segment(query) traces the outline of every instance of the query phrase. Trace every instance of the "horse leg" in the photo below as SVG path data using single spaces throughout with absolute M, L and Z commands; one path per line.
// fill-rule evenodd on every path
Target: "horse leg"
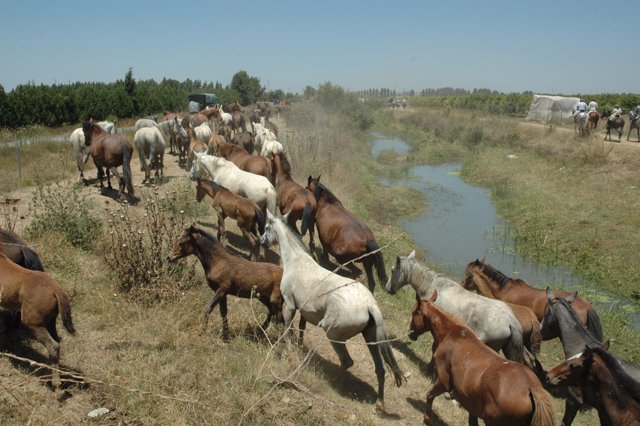
M 230 336 L 227 317 L 227 300 L 226 295 L 221 298 L 219 303 L 220 305 L 220 311 L 222 319 L 223 327 L 222 337 L 224 341 L 228 341 L 230 340 Z
M 368 257 L 363 263 L 365 270 L 367 278 L 368 286 L 372 294 L 374 293 L 375 286 L 375 282 L 373 272 L 373 262 L 371 261 L 372 257 Z
M 259 256 L 260 248 L 260 242 L 259 238 L 257 238 L 250 232 L 244 228 L 240 228 L 243 235 L 249 242 L 251 247 L 250 258 L 251 261 L 257 261 Z
M 47 329 L 47 328 L 39 326 L 28 326 L 37 341 L 38 341 L 45 346 L 49 354 L 50 361 L 52 368 L 52 385 L 56 388 L 60 388 L 60 380 L 58 368 L 60 348 L 59 342 L 55 340 Z
M 103 180 L 104 178 L 105 173 L 103 167 L 96 164 L 97 172 L 97 177 L 100 183 L 100 187 L 101 189 L 104 188 Z
M 212 299 L 208 303 L 205 308 L 203 322 L 201 326 L 201 332 L 203 335 L 206 331 L 208 324 L 208 318 L 217 303 L 218 304 L 226 295 L 222 289 L 219 289 L 214 292 Z M 226 302 L 225 304 L 225 317 L 223 320 L 223 328 L 224 326 L 224 321 L 226 321 Z
M 378 394 L 376 404 L 376 409 L 381 412 L 385 413 L 384 400 L 385 371 L 379 345 L 373 344 L 377 342 L 375 322 L 371 321 L 362 332 L 363 337 L 367 343 L 367 346 L 374 361 L 375 371 L 378 383 Z
M 336 379 L 342 377 L 343 373 L 352 366 L 354 362 L 350 356 L 346 347 L 346 342 L 340 342 L 336 341 L 331 337 L 327 333 L 327 336 L 331 339 L 331 344 L 334 350 L 338 356 L 340 361 L 340 367 L 342 371 L 339 372 Z
M 221 210 L 215 209 L 218 210 L 217 216 L 218 226 L 218 228 L 217 237 L 220 242 L 222 242 L 225 236 L 225 225 L 224 221 L 226 216 L 224 214 Z
M 301 347 L 305 346 L 304 345 L 304 332 L 306 328 L 306 320 L 301 314 L 299 322 L 299 336 L 298 345 Z
M 108 168 L 107 170 L 107 174 L 109 181 L 109 187 L 111 190 L 111 185 L 109 175 L 109 170 L 112 170 L 111 171 L 118 181 L 119 185 L 119 189 L 117 197 L 119 197 L 123 194 L 125 187 L 124 177 L 121 177 L 116 167 L 112 167 L 114 168 Z
M 565 406 L 565 411 L 562 420 L 562 426 L 570 426 L 572 423 L 579 409 L 581 404 L 578 402 L 573 400 L 573 392 L 571 386 L 569 389 L 569 396 L 566 401 Z
M 469 414 L 468 422 L 469 426 L 478 426 L 478 418 L 475 416 L 471 416 L 473 415 Z
M 434 399 L 438 396 L 446 391 L 443 383 L 438 379 L 427 393 L 426 397 L 426 401 L 425 412 L 423 422 L 426 426 L 431 424 L 431 418 L 433 410 L 432 407 Z
M 296 312 L 295 305 L 291 301 L 287 301 L 285 296 L 282 309 L 284 322 L 284 339 L 286 343 L 289 350 L 291 349 L 291 342 L 289 330 L 290 327 Z M 302 313 L 301 316 L 302 319 Z

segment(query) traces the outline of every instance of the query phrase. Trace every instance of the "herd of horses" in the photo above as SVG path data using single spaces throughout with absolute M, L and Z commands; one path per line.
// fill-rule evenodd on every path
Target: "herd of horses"
M 393 340 L 386 330 L 381 310 L 374 294 L 376 280 L 391 295 L 410 284 L 416 295 L 408 337 L 413 340 L 425 333 L 432 334 L 432 353 L 428 368 L 434 375 L 434 383 L 427 393 L 424 424 L 433 424 L 433 400 L 446 391 L 468 411 L 470 426 L 483 419 L 486 425 L 554 425 L 555 413 L 550 391 L 555 386 L 567 387 L 563 425 L 570 425 L 582 405 L 595 407 L 603 425 L 631 425 L 640 422 L 640 369 L 614 357 L 605 341 L 601 322 L 592 304 L 575 293 L 537 288 L 520 279 L 510 278 L 478 258 L 467 265 L 463 279 L 459 283 L 418 261 L 414 252 L 397 256 L 388 277 L 382 251 L 371 229 L 351 211 L 317 177 L 309 176 L 304 187 L 293 179 L 290 160 L 265 116 L 251 120 L 254 146 L 250 151 L 235 143 L 233 137 L 244 132 L 240 118 L 234 125 L 234 110 L 215 107 L 189 117 L 166 114 L 162 122 L 139 126 L 134 139 L 147 180 L 151 170 L 161 170 L 163 149 L 156 151 L 151 143 L 164 144 L 165 138 L 174 138 L 176 153 L 186 147 L 188 177 L 194 180 L 197 202 L 209 196 L 218 221 L 217 237 L 194 224 L 186 228 L 168 249 L 168 263 L 193 255 L 200 261 L 213 296 L 206 304 L 201 329 L 205 332 L 210 314 L 219 305 L 224 339 L 230 338 L 227 316 L 227 295 L 258 299 L 267 309 L 267 318 L 261 326 L 263 331 L 273 322 L 280 324 L 284 341 L 291 347 L 292 321 L 299 311 L 298 344 L 302 344 L 307 321 L 323 329 L 340 362 L 340 375 L 354 364 L 345 342 L 361 333 L 373 360 L 378 385 L 376 407 L 384 412 L 385 365 L 399 387 L 406 379 L 392 351 Z M 53 384 L 58 383 L 59 341 L 55 320 L 60 313 L 64 327 L 74 334 L 69 295 L 45 272 L 37 254 L 17 235 L 3 230 L 0 235 L 0 307 L 20 313 L 18 320 L 47 348 L 53 368 Z M 108 132 L 101 124 L 88 121 L 82 126 L 83 144 L 96 164 L 101 187 L 105 168 L 109 182 L 110 170 L 120 181 L 119 195 L 126 192 L 133 197 L 130 163 L 133 146 L 122 134 Z M 234 218 L 249 247 L 248 258 L 231 253 L 225 246 L 225 218 Z M 566 361 L 546 371 L 539 359 L 542 341 L 560 338 Z M 270 247 L 278 244 L 279 264 L 260 261 L 260 246 Z M 201 125 L 210 128 L 206 143 L 195 130 Z M 361 270 L 354 263 L 362 263 L 367 285 L 356 279 Z M 81 156 L 78 162 L 79 169 L 87 159 Z M 320 242 L 319 254 L 314 241 L 316 235 Z M 122 177 L 115 169 L 122 164 Z M 302 239 L 309 233 L 308 246 Z M 229 124 L 232 136 L 225 136 Z
M 618 142 L 621 142 L 622 137 L 625 125 L 625 120 L 621 117 L 610 118 L 610 111 L 604 111 L 600 114 L 594 110 L 587 112 L 577 112 L 574 116 L 574 130 L 577 135 L 581 137 L 587 137 L 595 133 L 600 119 L 605 122 L 606 133 L 604 139 L 611 141 L 611 131 L 613 130 L 618 133 Z M 640 143 L 640 121 L 638 115 L 629 114 L 629 119 L 630 125 L 626 141 L 630 141 L 630 137 L 633 130 L 636 130 L 636 139 Z

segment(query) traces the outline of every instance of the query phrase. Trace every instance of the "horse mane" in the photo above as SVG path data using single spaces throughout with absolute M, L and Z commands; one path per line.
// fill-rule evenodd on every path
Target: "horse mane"
M 591 330 L 590 330 L 583 324 L 581 320 L 578 316 L 576 312 L 568 301 L 563 298 L 555 298 L 569 313 L 576 326 L 582 331 L 587 334 L 587 336 L 595 342 L 602 344 L 602 343 L 599 339 L 595 337 Z
M 285 227 L 289 232 L 286 233 L 287 236 L 290 242 L 291 240 L 295 246 L 299 249 L 310 255 L 311 253 L 307 246 L 303 242 L 300 236 L 286 223 L 282 217 L 278 217 L 279 220 Z
M 292 168 L 287 156 L 285 152 L 281 152 L 275 155 L 278 155 L 281 161 L 284 174 L 290 177 L 291 177 Z
M 318 181 L 317 186 L 314 192 L 314 194 L 318 199 L 323 196 L 325 197 L 325 201 L 329 202 L 330 203 L 334 203 L 336 202 L 341 204 L 340 200 L 323 184 Z
M 482 262 L 480 264 L 480 270 L 490 279 L 498 284 L 502 287 L 504 287 L 508 284 L 511 279 L 503 273 L 490 265 Z
M 619 383 L 630 395 L 635 401 L 640 402 L 640 383 L 635 380 L 625 371 L 620 362 L 614 355 L 599 347 L 595 347 L 590 349 L 600 356 L 605 364 L 612 374 L 615 381 Z
M 205 250 L 210 249 L 211 249 L 215 246 L 220 245 L 220 242 L 213 235 L 202 229 L 194 226 L 191 226 L 188 230 L 192 233 L 196 233 L 202 236 L 204 241 L 205 241 Z
M 405 258 L 401 262 L 401 266 L 406 265 L 407 270 L 407 276 L 409 277 L 409 281 L 416 285 L 417 288 L 426 290 L 430 288 L 435 281 L 441 278 L 451 285 L 458 285 L 449 282 L 448 278 L 441 274 L 418 262 L 414 259 Z M 424 295 L 427 297 L 431 297 L 430 293 L 429 295 Z
M 218 191 L 221 189 L 226 189 L 225 187 L 211 180 L 205 179 L 200 179 L 201 185 L 208 185 L 212 187 L 214 191 Z

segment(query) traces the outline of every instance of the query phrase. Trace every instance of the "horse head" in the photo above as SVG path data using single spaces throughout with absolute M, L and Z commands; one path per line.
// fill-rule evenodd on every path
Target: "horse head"
M 420 335 L 431 330 L 431 324 L 428 311 L 430 307 L 437 299 L 437 290 L 435 290 L 429 300 L 422 300 L 419 294 L 416 292 L 416 304 L 413 309 L 409 336 L 411 340 L 416 341 Z
M 182 234 L 170 247 L 168 251 L 167 258 L 168 263 L 174 263 L 178 260 L 194 253 L 193 244 L 192 242 L 193 238 L 197 238 L 199 235 L 194 225 L 192 225 L 184 229 Z
M 409 277 L 405 274 L 403 266 L 415 258 L 415 250 L 405 257 L 397 256 L 396 261 L 394 265 L 391 269 L 391 275 L 388 280 L 384 287 L 387 292 L 391 294 L 395 294 L 398 290 L 409 282 Z
M 564 298 L 556 298 L 551 290 L 548 286 L 546 290 L 547 303 L 542 321 L 540 323 L 540 330 L 543 340 L 548 340 L 560 335 L 560 325 L 558 319 L 558 307 L 564 305 L 571 310 L 570 305 L 577 298 L 577 292 L 574 293 Z
M 589 371 L 594 361 L 594 353 L 599 349 L 601 351 L 608 351 L 610 345 L 609 341 L 598 347 L 592 347 L 586 344 L 584 351 L 562 362 L 549 370 L 546 375 L 546 382 L 552 385 L 572 386 L 581 385 L 583 381 L 588 379 Z

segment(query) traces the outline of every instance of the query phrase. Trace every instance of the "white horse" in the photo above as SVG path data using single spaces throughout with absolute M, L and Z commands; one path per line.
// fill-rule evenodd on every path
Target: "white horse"
M 83 172 L 89 157 L 91 147 L 85 145 L 85 139 L 82 127 L 78 127 L 70 134 L 70 143 L 71 143 L 79 172 L 79 179 L 80 181 L 84 180 L 84 176 Z M 106 121 L 96 123 L 107 132 L 112 134 L 116 133 L 115 123 Z
M 134 139 L 134 144 L 138 151 L 141 170 L 145 172 L 145 178 L 142 183 L 149 182 L 150 178 L 151 170 L 155 168 L 155 183 L 157 184 L 159 180 L 163 178 L 163 160 L 166 143 L 160 131 L 157 127 L 143 127 L 135 132 Z
M 283 145 L 279 141 L 275 140 L 268 140 L 263 143 L 260 155 L 267 158 L 271 159 L 275 155 L 277 155 L 284 152 Z
M 276 192 L 272 184 L 266 177 L 247 172 L 240 169 L 232 162 L 220 157 L 209 155 L 205 153 L 195 153 L 195 159 L 193 162 L 190 173 L 191 179 L 201 178 L 211 180 L 236 194 L 250 199 L 257 203 L 263 210 L 267 210 L 275 214 L 277 210 L 277 197 Z
M 300 344 L 303 339 L 303 333 L 307 321 L 323 328 L 340 360 L 341 374 L 354 364 L 347 350 L 346 341 L 359 333 L 363 335 L 374 362 L 378 385 L 377 408 L 384 411 L 384 391 L 385 371 L 383 360 L 392 371 L 396 385 L 400 386 L 403 380 L 402 374 L 393 354 L 380 309 L 371 292 L 361 282 L 338 275 L 318 265 L 312 257 L 301 240 L 286 223 L 286 218 L 276 218 L 268 211 L 264 234 L 261 237 L 261 243 L 267 247 L 277 242 L 280 247 L 280 253 L 283 272 L 280 287 L 283 299 L 283 311 L 285 324 L 284 337 L 290 346 L 290 340 L 288 330 L 293 320 L 296 311 L 300 309 Z
M 446 312 L 453 315 L 462 321 L 475 333 L 479 340 L 496 351 L 502 350 L 508 359 L 526 364 L 532 368 L 535 368 L 535 357 L 523 346 L 522 328 L 510 308 L 502 301 L 487 298 L 476 293 L 467 290 L 454 281 L 418 263 L 415 259 L 415 250 L 407 256 L 398 256 L 390 277 L 384 288 L 392 294 L 405 285 L 410 284 L 421 298 L 425 300 L 430 298 L 434 290 L 438 290 L 438 297 L 435 304 Z
M 193 128 L 195 136 L 198 141 L 207 145 L 211 137 L 212 133 L 211 127 L 210 127 L 208 123 L 203 123 Z
M 136 121 L 134 126 L 134 130 L 137 131 L 141 129 L 141 128 L 152 127 L 156 127 L 157 124 L 155 120 L 147 118 L 141 118 Z
M 223 111 L 221 107 L 219 107 L 219 112 L 218 112 L 220 119 L 221 123 L 225 125 L 230 125 L 232 121 L 232 114 L 228 113 Z
M 583 111 L 576 113 L 575 119 L 576 133 L 581 137 L 585 137 L 589 135 L 590 131 L 588 119 L 588 113 Z
M 264 145 L 266 141 L 271 140 L 276 140 L 275 134 L 268 129 L 262 124 L 258 123 L 252 123 L 253 127 L 253 132 L 255 136 L 255 151 L 261 154 Z

